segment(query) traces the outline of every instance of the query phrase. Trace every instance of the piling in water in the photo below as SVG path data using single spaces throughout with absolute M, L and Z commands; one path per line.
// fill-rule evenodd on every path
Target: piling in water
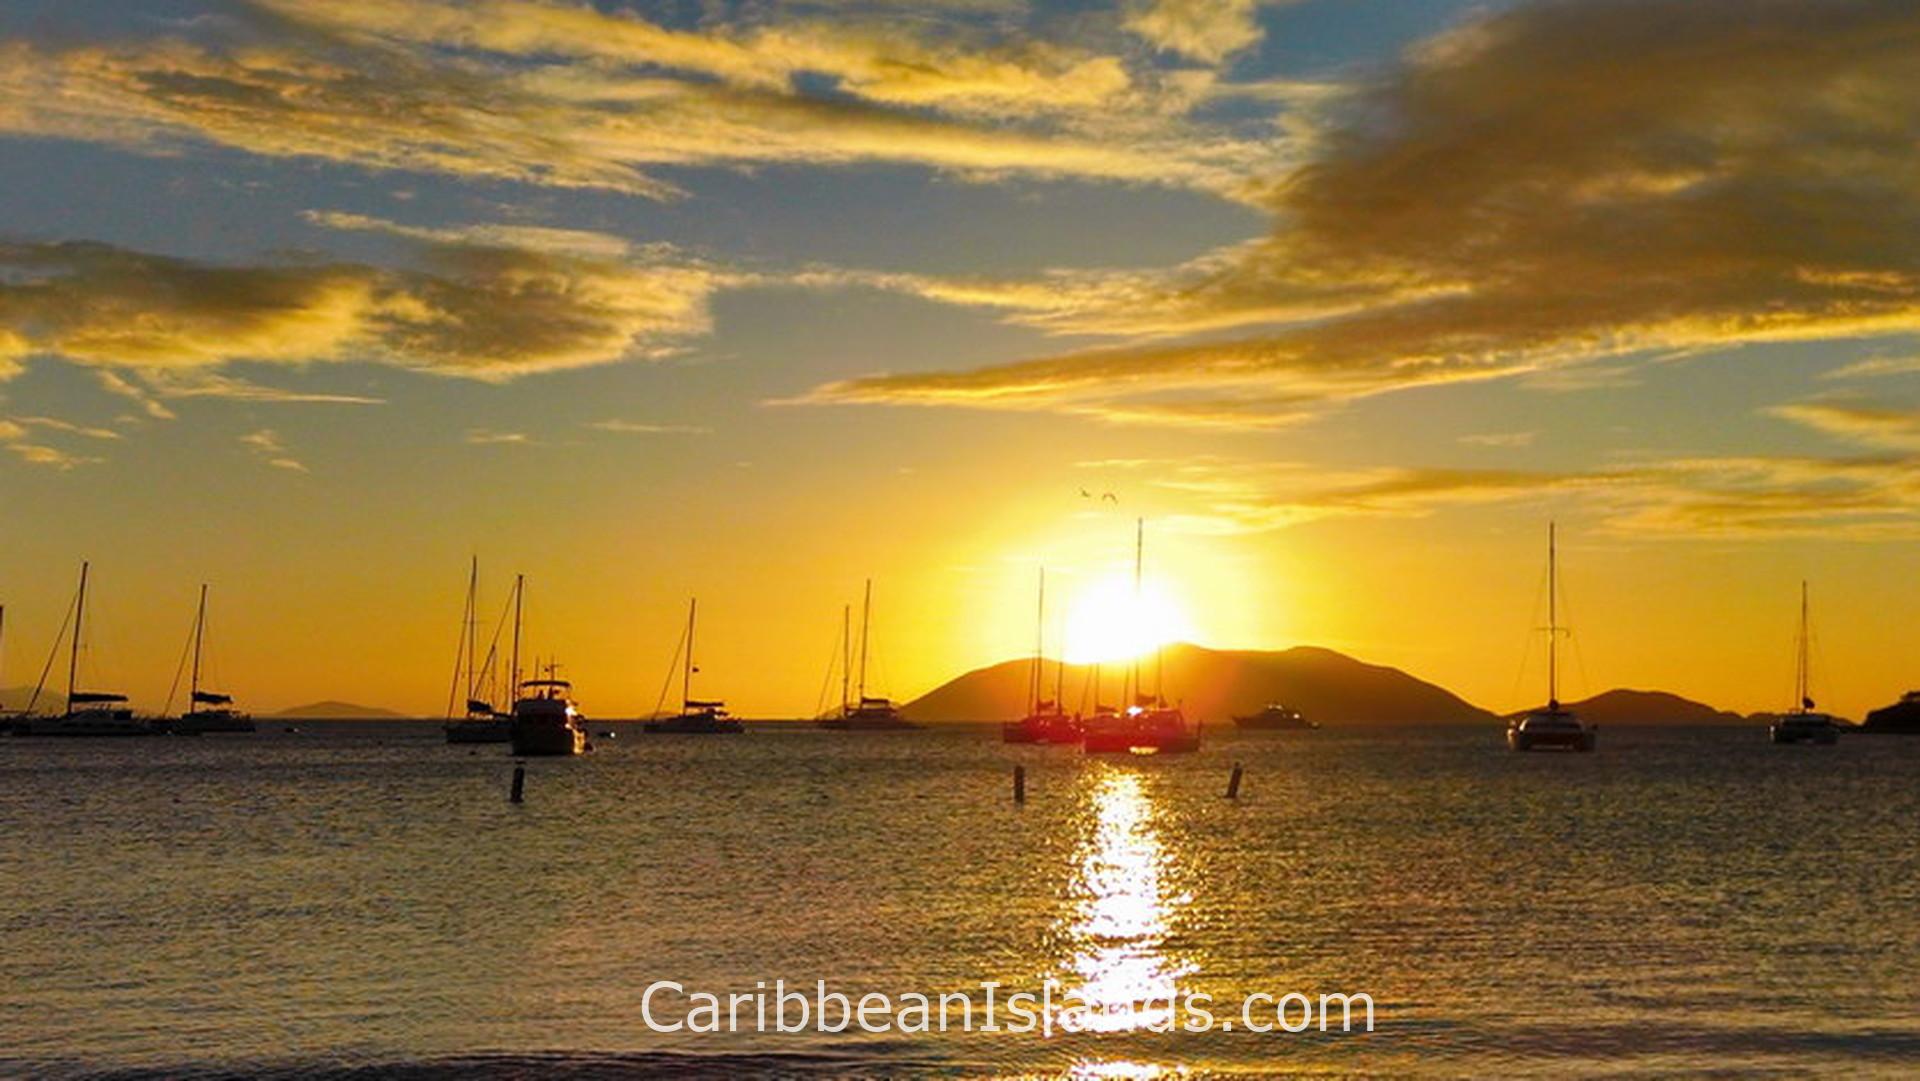
M 510 802 L 517 804 L 522 803 L 525 777 L 525 766 L 516 764 L 511 783 Z
M 1238 799 L 1243 773 L 1243 765 L 1239 762 L 1234 762 L 1232 768 L 1231 773 L 1225 797 L 1230 800 Z
M 1023 765 L 1015 765 L 1013 775 L 1013 798 L 1016 803 L 1024 803 L 1025 799 L 1026 779 L 1025 769 Z

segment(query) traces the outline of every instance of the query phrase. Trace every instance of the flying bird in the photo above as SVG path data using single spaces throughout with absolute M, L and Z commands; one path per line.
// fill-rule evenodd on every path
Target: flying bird
M 1105 492 L 1101 497 L 1103 500 L 1112 502 L 1117 505 L 1118 501 L 1117 496 L 1111 492 Z
M 1083 488 L 1078 491 L 1082 499 L 1092 499 L 1092 494 L 1087 490 Z

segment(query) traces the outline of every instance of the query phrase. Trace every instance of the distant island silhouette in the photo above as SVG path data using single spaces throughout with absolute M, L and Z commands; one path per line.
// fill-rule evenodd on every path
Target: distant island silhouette
M 385 709 L 335 700 L 324 700 L 281 710 L 268 715 L 273 718 L 296 719 L 350 719 L 355 720 L 404 719 L 409 715 Z
M 1189 714 L 1216 723 L 1233 716 L 1255 713 L 1270 702 L 1284 703 L 1314 721 L 1331 726 L 1498 724 L 1502 716 L 1474 705 L 1442 687 L 1392 667 L 1368 663 L 1330 649 L 1306 646 L 1277 651 L 1211 649 L 1184 643 L 1167 647 L 1164 653 L 1166 696 L 1182 700 Z M 972 670 L 905 704 L 903 714 L 921 722 L 1002 721 L 1021 717 L 1026 710 L 1031 660 L 1024 657 Z M 1594 723 L 1622 725 L 1737 725 L 1751 723 L 1747 717 L 1665 692 L 1617 689 L 1566 705 Z M 1069 711 L 1080 707 L 1087 666 L 1067 665 L 1064 700 Z M 1122 698 L 1120 667 L 1109 664 L 1103 669 L 1104 699 L 1111 704 Z M 1142 663 L 1142 683 L 1151 691 L 1155 663 L 1150 657 Z

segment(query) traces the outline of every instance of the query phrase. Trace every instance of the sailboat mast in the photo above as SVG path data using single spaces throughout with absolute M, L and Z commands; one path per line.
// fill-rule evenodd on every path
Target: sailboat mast
M 1140 625 L 1142 617 L 1142 587 L 1144 532 L 1144 518 L 1136 519 L 1136 558 L 1135 563 L 1133 621 L 1136 635 L 1144 629 Z M 1139 692 L 1139 656 L 1136 651 L 1130 666 L 1127 706 L 1130 708 L 1138 704 Z
M 67 700 L 66 713 L 72 714 L 78 658 L 80 652 L 84 619 L 85 601 L 89 567 L 89 561 L 83 561 L 76 601 L 74 631 L 70 646 L 70 659 L 67 683 Z
M 865 593 L 863 604 L 862 636 L 860 643 L 858 693 L 863 705 L 866 697 L 866 685 L 871 608 L 872 580 L 867 578 L 865 585 Z
M 524 574 L 516 574 L 514 590 L 513 627 L 510 667 L 510 685 L 508 689 L 508 700 L 517 699 L 520 689 L 520 671 L 518 663 L 522 625 L 522 611 L 524 588 Z
M 1549 708 L 1557 708 L 1557 641 L 1559 630 L 1557 623 L 1557 523 L 1550 521 L 1549 528 L 1549 623 L 1548 628 L 1549 644 Z
M 1044 628 L 1045 608 L 1045 570 L 1043 566 L 1039 571 L 1038 599 L 1036 623 L 1036 644 L 1030 681 L 1029 716 L 1037 713 L 1043 677 Z
M 190 680 L 190 693 L 188 701 L 188 712 L 197 709 L 199 692 L 208 585 L 203 582 L 200 587 L 199 598 L 194 627 L 194 640 Z
M 1808 701 L 1810 697 L 1808 595 L 1807 583 L 1803 580 L 1801 584 L 1801 600 L 1798 651 L 1796 674 L 1796 711 L 1803 711 L 1810 708 Z
M 695 637 L 695 619 L 697 607 L 697 598 L 691 598 L 687 631 L 686 652 L 683 673 L 683 709 L 691 699 L 690 688 L 691 675 L 694 668 L 693 656 Z
M 466 644 L 465 649 L 467 672 L 465 683 L 465 694 L 468 700 L 472 700 L 477 690 L 475 675 L 477 620 L 477 554 L 471 558 L 466 620 Z
M 842 682 L 842 712 L 844 716 L 850 706 L 850 688 L 852 675 L 851 608 L 849 604 L 843 605 L 842 656 L 841 660 Z

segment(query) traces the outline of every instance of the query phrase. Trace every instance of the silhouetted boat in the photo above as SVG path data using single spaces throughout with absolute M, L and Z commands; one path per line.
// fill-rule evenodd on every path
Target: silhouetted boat
M 1029 685 L 1027 713 L 1021 720 L 1002 723 L 1002 742 L 1026 744 L 1059 744 L 1080 742 L 1084 735 L 1079 717 L 1068 714 L 1063 707 L 1064 657 L 1058 662 L 1053 699 L 1043 698 L 1044 664 L 1045 570 L 1040 571 L 1036 645 Z
M 1800 618 L 1797 642 L 1795 705 L 1789 713 L 1777 716 L 1769 726 L 1769 740 L 1775 744 L 1809 744 L 1830 745 L 1837 743 L 1839 732 L 1838 722 L 1830 715 L 1815 711 L 1815 703 L 1810 694 L 1810 635 L 1809 630 L 1807 584 L 1802 581 Z
M 1320 725 L 1307 719 L 1297 711 L 1278 703 L 1269 703 L 1256 714 L 1234 716 L 1234 722 L 1241 730 L 1317 730 Z
M 193 630 L 188 709 L 170 723 L 170 730 L 176 735 L 199 735 L 213 733 L 251 733 L 256 731 L 256 724 L 251 716 L 234 708 L 232 697 L 228 694 L 203 690 L 201 684 L 203 648 L 206 626 L 208 586 L 201 584 Z
M 694 662 L 694 650 L 697 608 L 697 599 L 690 600 L 688 621 L 683 642 L 683 666 L 682 670 L 683 704 L 681 713 L 676 717 L 652 719 L 643 725 L 643 732 L 658 734 L 736 734 L 743 731 L 742 722 L 727 715 L 722 700 L 696 700 L 691 698 L 691 675 L 698 670 Z
M 546 679 L 520 681 L 518 664 L 524 595 L 524 576 L 517 576 L 514 592 L 512 647 L 510 670 L 516 697 L 511 709 L 510 741 L 512 753 L 517 756 L 572 756 L 582 754 L 588 747 L 586 721 L 573 700 L 571 682 L 557 678 L 558 665 L 549 660 Z
M 1857 731 L 1864 734 L 1920 734 L 1920 690 L 1912 690 L 1905 693 L 1897 703 L 1872 711 Z
M 857 697 L 849 701 L 847 679 L 850 668 L 849 659 L 844 656 L 850 643 L 849 613 L 843 612 L 843 701 L 838 715 L 825 718 L 817 722 L 821 727 L 835 730 L 890 731 L 917 729 L 918 725 L 900 715 L 898 708 L 889 698 L 866 695 L 866 682 L 872 603 L 872 581 L 866 581 L 859 654 Z
M 477 556 L 471 563 L 460 647 L 457 652 L 443 733 L 448 744 L 509 743 L 512 738 L 512 715 L 496 709 L 492 701 L 480 698 L 479 674 L 476 667 L 477 641 Z M 465 705 L 464 716 L 457 718 L 453 716 L 455 700 L 463 698 Z M 511 603 L 517 609 L 521 580 L 517 578 Z M 495 655 L 491 646 L 487 663 L 490 668 Z
M 1508 724 L 1507 741 L 1512 751 L 1529 751 L 1551 749 L 1592 752 L 1597 744 L 1597 727 L 1583 724 L 1574 713 L 1563 708 L 1557 698 L 1557 639 L 1562 630 L 1557 624 L 1557 534 L 1555 525 L 1550 522 L 1548 576 L 1549 607 L 1548 642 L 1548 699 L 1545 707 L 1528 713 Z
M 76 690 L 78 663 L 83 639 L 89 564 L 83 562 L 73 610 L 65 711 L 58 716 L 39 716 L 31 714 L 42 690 L 37 687 L 24 715 L 14 723 L 17 735 L 52 737 L 136 737 L 157 735 L 160 731 L 150 721 L 135 716 L 124 694 Z
M 1139 693 L 1139 660 L 1135 657 L 1130 667 L 1129 684 L 1133 704 L 1123 712 L 1099 711 L 1084 724 L 1083 749 L 1088 753 L 1185 753 L 1200 749 L 1201 735 L 1199 726 L 1189 723 L 1181 707 L 1169 706 L 1161 692 L 1164 674 L 1164 658 L 1156 648 L 1156 693 L 1150 696 Z M 1144 558 L 1144 519 L 1137 521 L 1135 579 L 1136 615 L 1138 619 Z
M 522 694 L 513 705 L 511 736 L 512 753 L 517 756 L 571 756 L 583 753 L 587 745 L 585 721 L 571 696 L 571 682 L 556 678 L 523 681 L 519 684 Z

